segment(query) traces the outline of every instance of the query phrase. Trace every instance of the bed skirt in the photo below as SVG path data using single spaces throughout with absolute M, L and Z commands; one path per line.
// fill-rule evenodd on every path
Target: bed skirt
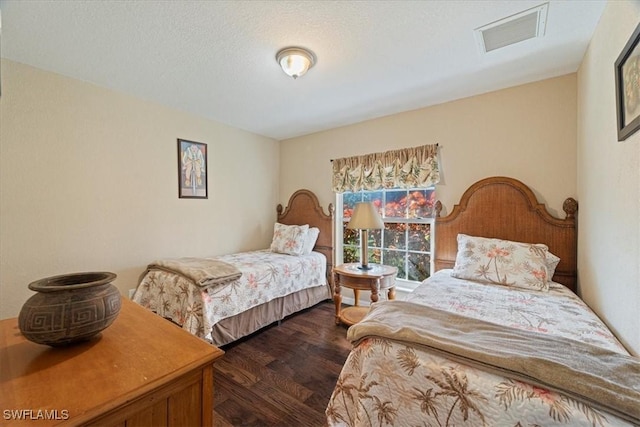
M 283 319 L 287 316 L 302 310 L 313 306 L 323 301 L 331 299 L 331 293 L 329 285 L 324 285 L 306 289 L 275 299 L 267 303 L 254 307 L 234 316 L 222 320 L 218 322 L 213 326 L 211 334 L 212 338 L 212 343 L 217 346 L 222 346 L 252 333 L 266 326 Z

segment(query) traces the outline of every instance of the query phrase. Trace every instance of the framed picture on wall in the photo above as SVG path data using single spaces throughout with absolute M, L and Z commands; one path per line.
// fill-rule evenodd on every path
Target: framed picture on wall
M 180 139 L 178 139 L 178 163 L 179 185 L 179 198 L 201 198 L 205 199 L 208 197 L 207 170 L 208 166 L 207 157 L 207 144 Z
M 615 63 L 615 78 L 618 142 L 624 140 L 640 128 L 640 48 L 639 44 L 640 38 L 640 25 L 638 25 L 630 39 L 625 46 Z

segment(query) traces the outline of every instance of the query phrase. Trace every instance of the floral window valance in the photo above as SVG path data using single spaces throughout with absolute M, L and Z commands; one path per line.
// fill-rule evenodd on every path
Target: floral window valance
M 416 147 L 337 159 L 333 160 L 333 176 L 332 191 L 339 193 L 349 191 L 374 190 L 384 188 L 419 188 L 430 187 L 439 182 L 439 168 L 437 152 L 438 144 L 433 144 Z

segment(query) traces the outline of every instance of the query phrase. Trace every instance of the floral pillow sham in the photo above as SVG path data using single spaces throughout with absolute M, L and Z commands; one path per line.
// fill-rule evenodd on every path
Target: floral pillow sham
M 273 252 L 298 256 L 303 254 L 305 247 L 309 225 L 286 225 L 278 223 L 275 223 L 273 237 L 270 249 Z
M 457 237 L 458 245 L 458 250 L 454 267 L 451 275 L 457 278 L 539 291 L 548 291 L 550 279 L 547 264 L 548 249 L 547 245 L 515 242 L 504 240 L 470 236 L 460 233 Z M 553 266 L 554 260 L 550 259 Z

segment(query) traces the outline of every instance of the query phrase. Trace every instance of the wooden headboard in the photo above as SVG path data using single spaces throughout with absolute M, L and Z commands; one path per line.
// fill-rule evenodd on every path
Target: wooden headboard
M 291 225 L 300 225 L 307 224 L 311 227 L 318 227 L 320 231 L 314 250 L 325 255 L 327 262 L 327 274 L 328 280 L 331 280 L 334 256 L 333 231 L 333 222 L 334 208 L 332 203 L 328 205 L 329 214 L 325 214 L 324 210 L 320 205 L 316 196 L 313 192 L 305 189 L 301 189 L 292 194 L 285 210 L 280 203 L 277 207 L 277 221 L 282 224 Z
M 455 205 L 449 215 L 441 218 L 442 204 L 438 201 L 436 205 L 435 252 L 435 270 L 454 267 L 456 257 L 458 233 L 475 236 L 495 238 L 527 243 L 542 243 L 548 246 L 550 252 L 558 256 L 561 260 L 553 277 L 553 281 L 563 284 L 576 293 L 577 283 L 577 240 L 575 214 L 578 208 L 577 202 L 571 198 L 566 199 L 562 207 L 566 214 L 566 219 L 560 219 L 549 214 L 544 204 L 538 203 L 537 199 L 530 188 L 516 179 L 505 177 L 490 177 L 477 182 L 467 189 L 461 197 L 459 204 Z

